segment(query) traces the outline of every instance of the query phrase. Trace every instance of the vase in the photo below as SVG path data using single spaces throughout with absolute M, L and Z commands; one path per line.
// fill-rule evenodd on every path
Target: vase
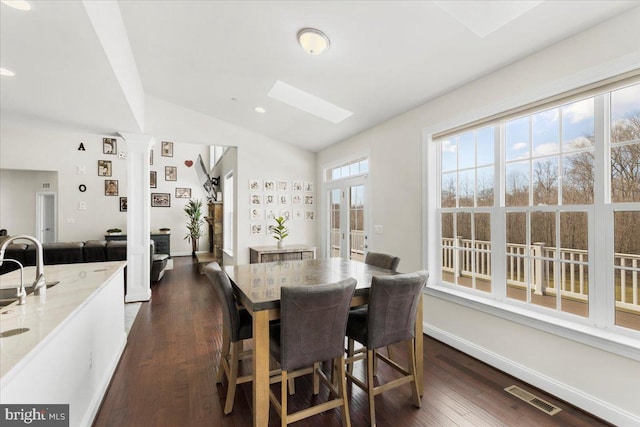
M 277 243 L 277 248 L 279 249 L 283 248 L 283 242 L 282 240 L 278 240 Z

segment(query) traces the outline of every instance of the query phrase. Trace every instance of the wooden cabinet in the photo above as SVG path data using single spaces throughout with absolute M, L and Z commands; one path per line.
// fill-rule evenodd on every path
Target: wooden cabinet
M 223 256 L 222 257 L 223 236 L 223 202 L 212 202 L 208 204 L 208 216 L 204 218 L 207 221 L 209 230 L 209 251 L 213 260 L 222 266 Z
M 151 233 L 150 238 L 154 241 L 155 251 L 156 254 L 167 254 L 171 258 L 170 247 L 170 241 L 171 233 Z M 122 234 L 120 235 L 105 235 L 105 240 L 110 241 L 127 241 L 127 234 Z
M 250 247 L 250 263 L 258 263 L 295 260 L 315 259 L 316 255 L 316 247 L 313 247 L 305 245 L 286 245 L 281 248 L 277 248 L 277 246 L 268 246 Z

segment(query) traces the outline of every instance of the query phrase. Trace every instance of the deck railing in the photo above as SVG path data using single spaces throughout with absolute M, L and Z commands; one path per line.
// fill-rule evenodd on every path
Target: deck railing
M 363 257 L 364 253 L 365 239 L 365 235 L 364 231 L 353 230 L 350 232 L 351 252 L 352 257 L 357 256 Z M 341 233 L 339 229 L 331 229 L 330 234 L 330 240 L 331 250 L 332 256 L 339 253 L 341 245 Z
M 540 295 L 556 295 L 558 288 L 555 281 L 559 280 L 560 296 L 587 302 L 589 293 L 588 280 L 588 251 L 561 247 L 557 255 L 556 248 L 545 247 L 544 243 L 534 243 L 527 249 L 527 245 L 517 244 L 506 244 L 506 277 L 508 285 L 526 289 L 529 285 L 534 293 Z M 463 276 L 491 280 L 491 242 L 459 238 L 442 238 L 442 269 L 458 277 Z M 615 253 L 615 281 L 620 293 L 616 297 L 616 307 L 640 313 L 640 255 Z M 559 269 L 558 278 L 556 279 L 555 268 Z

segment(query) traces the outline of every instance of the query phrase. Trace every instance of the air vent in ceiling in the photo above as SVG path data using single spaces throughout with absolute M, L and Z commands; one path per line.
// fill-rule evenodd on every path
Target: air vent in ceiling
M 549 415 L 554 415 L 562 410 L 558 407 L 528 392 L 517 386 L 513 385 L 504 389 L 504 390 L 520 399 L 541 410 Z

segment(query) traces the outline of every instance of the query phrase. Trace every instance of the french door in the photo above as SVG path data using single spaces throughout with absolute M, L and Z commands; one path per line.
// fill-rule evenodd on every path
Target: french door
M 328 221 L 327 228 L 328 233 L 327 240 L 328 256 L 363 261 L 367 248 L 368 222 L 367 195 L 365 179 L 361 177 L 338 184 L 332 185 L 328 190 L 327 198 L 328 202 Z

